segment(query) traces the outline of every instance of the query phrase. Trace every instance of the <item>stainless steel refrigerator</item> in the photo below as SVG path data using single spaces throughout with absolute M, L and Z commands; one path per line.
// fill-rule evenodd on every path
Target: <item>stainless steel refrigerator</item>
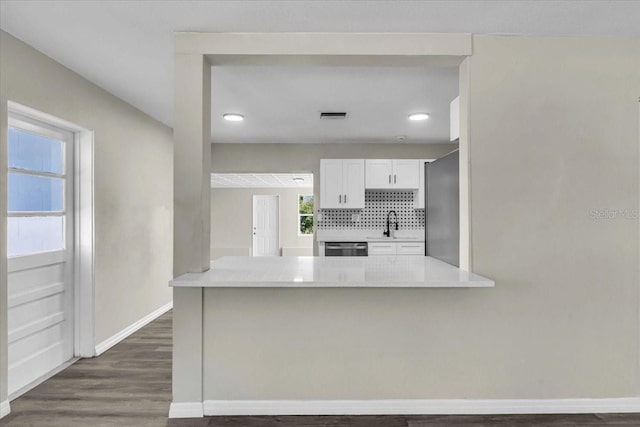
M 425 223 L 425 229 L 426 255 L 433 257 L 459 267 L 459 152 L 455 150 L 447 155 L 430 163 L 425 163 Z

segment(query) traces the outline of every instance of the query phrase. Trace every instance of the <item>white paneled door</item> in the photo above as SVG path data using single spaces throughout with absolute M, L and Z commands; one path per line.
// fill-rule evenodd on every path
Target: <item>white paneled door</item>
M 253 195 L 253 256 L 280 256 L 279 237 L 279 197 L 272 195 Z
M 9 395 L 14 394 L 66 362 L 73 357 L 74 342 L 73 313 L 73 188 L 73 134 L 26 118 L 10 117 L 8 133 L 8 201 L 7 245 L 8 261 L 8 381 Z

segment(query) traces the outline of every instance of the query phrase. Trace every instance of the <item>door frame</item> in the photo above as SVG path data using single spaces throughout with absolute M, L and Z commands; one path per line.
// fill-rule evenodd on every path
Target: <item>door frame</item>
M 271 197 L 276 199 L 277 216 L 276 229 L 277 242 L 278 252 L 280 252 L 280 199 L 279 195 L 261 194 L 253 194 L 252 198 L 252 236 L 251 255 L 254 256 L 255 250 L 255 234 L 253 233 L 253 229 L 255 229 L 256 209 L 256 198 L 265 197 Z
M 94 180 L 93 166 L 94 132 L 65 120 L 12 101 L 7 101 L 8 116 L 17 116 L 22 119 L 33 120 L 73 133 L 74 156 L 73 160 L 74 186 L 73 196 L 74 200 L 73 212 L 74 216 L 73 261 L 73 345 L 75 357 L 95 357 L 94 330 Z M 5 312 L 7 307 L 1 307 Z

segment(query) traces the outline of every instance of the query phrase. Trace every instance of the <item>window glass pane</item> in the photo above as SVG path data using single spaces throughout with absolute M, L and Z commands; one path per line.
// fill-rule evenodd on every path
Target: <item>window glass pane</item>
M 313 195 L 299 195 L 299 213 L 302 214 L 313 214 Z
M 9 173 L 8 186 L 8 208 L 9 212 L 23 211 L 63 211 L 64 189 L 64 183 L 62 178 L 57 178 L 37 176 L 18 173 Z
M 300 234 L 313 234 L 313 216 L 309 215 L 301 215 L 299 218 L 299 230 Z
M 64 174 L 64 164 L 63 159 L 64 143 L 60 141 L 36 135 L 14 128 L 10 127 L 8 131 L 8 151 L 9 167 L 44 172 L 60 174 Z
M 8 256 L 26 255 L 33 253 L 64 249 L 64 216 L 59 216 L 55 217 L 9 217 L 7 233 L 8 237 L 7 244 Z
M 313 234 L 313 194 L 309 195 L 299 195 L 298 200 L 299 230 L 299 235 Z

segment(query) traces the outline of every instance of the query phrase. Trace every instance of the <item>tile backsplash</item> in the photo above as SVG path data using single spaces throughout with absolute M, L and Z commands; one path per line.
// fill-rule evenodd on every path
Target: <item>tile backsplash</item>
M 342 229 L 382 229 L 386 227 L 387 214 L 391 210 L 395 210 L 398 215 L 400 229 L 419 229 L 425 227 L 425 209 L 414 210 L 414 191 L 384 191 L 366 190 L 365 195 L 365 208 L 361 210 L 357 209 L 350 210 L 344 209 L 320 209 L 321 218 L 317 220 L 317 228 L 321 230 Z

